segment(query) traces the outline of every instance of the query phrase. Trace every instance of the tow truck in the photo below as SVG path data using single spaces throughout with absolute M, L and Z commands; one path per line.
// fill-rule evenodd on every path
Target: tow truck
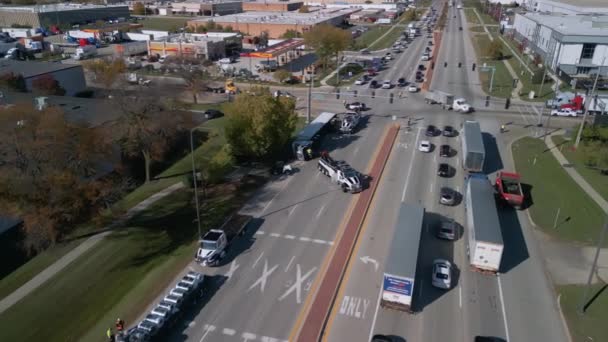
M 350 165 L 343 161 L 337 161 L 329 156 L 328 152 L 324 151 L 321 154 L 318 164 L 318 168 L 320 172 L 331 178 L 333 182 L 339 184 L 343 192 L 357 193 L 363 190 L 360 179 L 360 174 L 351 167 Z
M 520 181 L 521 176 L 517 173 L 514 173 L 501 171 L 497 173 L 495 184 L 495 188 L 499 199 L 502 203 L 510 205 L 517 209 L 521 209 L 524 201 L 524 197 L 521 186 Z
M 202 263 L 203 266 L 218 266 L 222 260 L 226 255 L 231 243 L 236 237 L 244 234 L 246 226 L 250 222 L 252 217 L 248 215 L 235 214 L 225 221 L 223 225 L 217 229 L 210 229 L 199 241 L 199 247 L 195 256 L 195 261 Z

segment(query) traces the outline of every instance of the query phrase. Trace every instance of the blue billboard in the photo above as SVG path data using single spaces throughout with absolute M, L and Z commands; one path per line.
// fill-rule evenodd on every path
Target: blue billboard
M 384 291 L 391 292 L 406 296 L 411 297 L 413 288 L 413 280 L 393 276 L 384 274 L 384 278 L 383 287 Z

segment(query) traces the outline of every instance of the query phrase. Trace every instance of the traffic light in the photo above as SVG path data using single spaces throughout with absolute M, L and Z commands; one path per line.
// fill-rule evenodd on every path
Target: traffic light
M 458 64 L 458 68 L 461 68 L 462 67 L 462 63 L 460 61 Z
M 336 99 L 340 99 L 340 88 L 337 88 L 336 91 Z
M 513 79 L 513 88 L 516 88 L 518 81 L 518 79 Z
M 357 95 L 358 91 L 356 90 L 353 91 L 353 96 L 356 97 L 357 97 Z
M 447 67 L 447 62 L 444 62 L 444 68 Z
M 509 109 L 510 103 L 510 98 L 509 96 L 506 100 L 505 105 L 505 109 Z
M 472 71 L 475 71 L 476 67 L 476 63 L 473 63 L 472 66 Z
M 371 96 L 373 98 L 375 98 L 375 91 L 372 91 Z
M 490 96 L 486 96 L 485 106 L 487 107 L 489 106 Z
M 391 104 L 393 103 L 394 95 L 393 93 L 390 93 L 389 98 L 389 103 Z

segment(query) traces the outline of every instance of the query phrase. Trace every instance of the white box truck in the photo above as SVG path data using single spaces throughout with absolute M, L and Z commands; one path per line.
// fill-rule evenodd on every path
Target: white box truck
M 482 172 L 485 159 L 485 149 L 482 134 L 479 123 L 476 121 L 465 121 L 463 125 L 462 138 L 462 168 L 468 172 Z
M 380 305 L 385 308 L 408 312 L 413 312 L 417 311 L 415 305 L 414 298 L 416 272 L 418 261 L 418 255 L 422 231 L 423 221 L 425 212 L 424 208 L 418 205 L 408 204 L 402 203 L 400 209 L 398 218 L 383 276 L 383 286 Z
M 81 60 L 89 58 L 94 56 L 97 55 L 97 49 L 95 46 L 91 45 L 84 45 L 86 46 L 81 46 L 76 48 L 75 53 L 73 57 L 76 60 Z
M 465 198 L 465 207 L 467 226 L 468 243 L 467 250 L 470 266 L 475 270 L 484 273 L 495 274 L 499 272 L 504 247 L 500 225 L 497 212 L 494 194 L 494 190 L 490 181 L 485 175 L 479 174 L 471 174 L 467 180 Z

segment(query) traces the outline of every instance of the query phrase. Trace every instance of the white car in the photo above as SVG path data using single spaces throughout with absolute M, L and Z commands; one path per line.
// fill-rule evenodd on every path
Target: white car
M 432 285 L 441 289 L 450 289 L 451 285 L 451 269 L 452 267 L 450 262 L 446 260 L 442 259 L 437 259 L 433 262 Z
M 418 147 L 419 151 L 427 153 L 431 152 L 431 146 L 432 146 L 430 142 L 426 140 L 421 140 Z
M 384 59 L 387 60 L 392 60 L 393 58 L 391 54 L 390 53 L 386 53 L 388 54 L 384 56 Z
M 454 100 L 453 107 L 454 110 L 457 111 L 464 113 L 467 113 L 471 111 L 471 107 L 470 106 L 466 101 L 466 99 L 462 98 L 458 98 Z
M 362 85 L 366 83 L 367 82 L 367 78 L 363 77 L 362 77 L 358 79 L 357 79 L 354 84 L 357 85 Z
M 575 111 L 570 108 L 564 108 L 562 109 L 556 109 L 551 111 L 551 115 L 554 116 L 561 116 L 576 117 L 577 115 L 576 111 Z
M 229 58 L 223 58 L 217 61 L 219 62 L 217 63 L 222 64 L 231 64 L 232 62 L 233 61 Z
M 381 87 L 383 89 L 391 89 L 392 87 L 391 81 L 390 80 L 386 80 L 384 81 L 383 82 L 383 83 Z
M 419 88 L 414 84 L 410 84 L 412 85 L 409 85 L 407 89 L 409 93 L 414 93 L 418 92 Z
M 430 59 L 430 55 L 428 54 L 423 54 L 422 58 L 420 59 L 423 61 L 429 61 Z

